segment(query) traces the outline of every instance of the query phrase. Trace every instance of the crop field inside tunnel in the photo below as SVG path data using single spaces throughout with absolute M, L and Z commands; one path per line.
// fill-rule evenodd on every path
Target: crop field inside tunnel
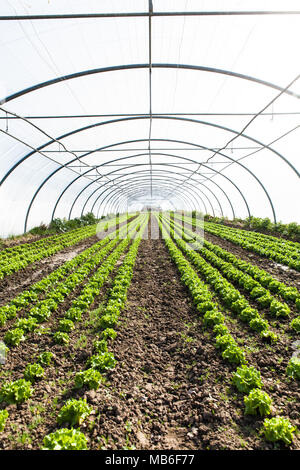
M 3 0 L 0 4 L 0 313 L 0 450 L 14 450 L 199 451 L 216 450 L 299 450 L 300 310 L 300 213 L 299 209 L 300 75 L 299 61 L 300 11 L 298 0 L 101 0 Z

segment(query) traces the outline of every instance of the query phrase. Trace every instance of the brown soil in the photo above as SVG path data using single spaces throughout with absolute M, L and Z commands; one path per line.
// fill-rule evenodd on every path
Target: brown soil
M 255 435 L 262 425 L 262 419 L 243 416 L 242 398 L 230 385 L 231 371 L 235 369 L 223 362 L 214 346 L 214 341 L 201 325 L 186 290 L 180 282 L 177 271 L 161 241 L 144 241 L 141 247 L 128 297 L 128 306 L 123 313 L 119 336 L 113 345 L 114 352 L 119 361 L 117 368 L 109 374 L 113 392 L 106 396 L 106 405 L 99 410 L 107 417 L 98 429 L 111 437 L 107 448 L 120 448 L 124 442 L 124 429 L 130 421 L 132 430 L 128 435 L 129 441 L 138 449 L 263 449 L 274 448 Z M 279 413 L 283 402 L 290 400 L 289 409 L 293 419 L 299 417 L 293 400 L 299 398 L 297 385 L 284 383 L 284 366 L 276 363 L 282 352 L 279 347 L 274 353 L 265 348 L 260 352 L 254 352 L 249 362 L 264 368 L 265 388 L 274 399 L 274 413 Z M 274 374 L 269 372 L 274 365 L 278 371 Z M 281 385 L 274 389 L 277 379 Z M 242 338 L 248 342 L 245 333 Z M 299 441 L 293 445 L 299 447 Z
M 88 438 L 90 449 L 200 449 L 263 449 L 286 448 L 282 444 L 266 443 L 259 434 L 263 419 L 244 415 L 243 395 L 236 392 L 231 385 L 231 373 L 236 368 L 224 362 L 214 346 L 214 339 L 208 331 L 204 329 L 186 289 L 181 282 L 176 266 L 172 262 L 162 240 L 143 240 L 140 246 L 126 307 L 121 313 L 117 339 L 109 346 L 118 362 L 115 369 L 106 374 L 107 382 L 96 391 L 72 390 L 74 374 L 85 367 L 86 359 L 91 355 L 94 330 L 87 317 L 71 335 L 71 343 L 68 348 L 54 345 L 48 335 L 34 336 L 31 341 L 16 348 L 3 368 L 0 381 L 21 378 L 26 363 L 33 361 L 34 355 L 43 350 L 51 350 L 55 355 L 55 364 L 46 369 L 46 378 L 34 386 L 35 392 L 32 398 L 18 407 L 11 404 L 8 408 L 10 415 L 5 430 L 1 436 L 0 449 L 36 449 L 40 447 L 44 436 L 57 428 L 56 418 L 61 405 L 70 397 L 86 397 L 95 411 L 80 428 Z M 288 416 L 292 423 L 298 425 L 300 396 L 298 384 L 287 380 L 284 373 L 289 354 L 281 345 L 274 347 L 258 345 L 245 329 L 232 320 L 233 331 L 239 332 L 240 340 L 249 346 L 249 361 L 251 365 L 258 365 L 261 371 L 265 390 L 273 400 L 273 415 Z M 300 441 L 296 437 L 290 449 L 300 449 Z M 94 305 L 103 301 L 109 282 Z

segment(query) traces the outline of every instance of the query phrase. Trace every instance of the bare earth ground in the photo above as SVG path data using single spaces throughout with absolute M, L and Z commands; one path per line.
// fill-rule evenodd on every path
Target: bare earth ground
M 140 246 L 131 286 L 128 291 L 127 306 L 121 314 L 117 337 L 110 347 L 118 362 L 116 368 L 107 374 L 107 382 L 96 391 L 73 391 L 72 384 L 74 374 L 85 367 L 85 363 L 92 350 L 93 332 L 87 316 L 71 336 L 70 347 L 55 346 L 48 335 L 36 336 L 14 349 L 11 359 L 3 368 L 0 381 L 20 378 L 27 363 L 33 361 L 34 355 L 46 349 L 56 354 L 54 364 L 46 370 L 46 378 L 34 386 L 35 392 L 31 399 L 19 406 L 11 405 L 7 407 L 10 415 L 7 427 L 0 437 L 0 449 L 36 449 L 40 447 L 44 435 L 57 429 L 56 417 L 61 406 L 68 397 L 86 397 L 95 411 L 80 428 L 88 436 L 90 449 L 214 449 L 272 449 L 286 447 L 265 442 L 259 433 L 264 418 L 244 416 L 243 396 L 231 386 L 231 375 L 234 368 L 223 361 L 214 346 L 214 338 L 203 327 L 186 289 L 181 282 L 178 272 L 161 240 L 143 240 Z M 229 325 L 242 343 L 248 346 L 249 361 L 251 365 L 258 365 L 261 371 L 265 390 L 271 395 L 274 405 L 273 414 L 287 417 L 299 427 L 299 384 L 286 380 L 284 371 L 292 350 L 286 338 L 275 347 L 265 346 L 249 329 L 232 318 Z M 104 299 L 111 281 L 108 281 L 93 307 L 97 307 Z M 290 449 L 300 449 L 300 441 L 296 438 Z M 48 326 L 56 325 L 57 318 L 53 318 Z M 69 306 L 66 301 L 58 315 Z
M 242 398 L 230 385 L 232 367 L 225 364 L 214 348 L 214 341 L 201 326 L 186 290 L 180 282 L 176 268 L 172 263 L 162 241 L 144 241 L 141 247 L 128 297 L 128 308 L 123 312 L 119 335 L 112 346 L 119 363 L 115 370 L 110 373 L 111 389 L 106 398 L 102 411 L 106 416 L 98 429 L 110 438 L 107 448 L 121 448 L 127 423 L 131 423 L 131 430 L 128 434 L 128 439 L 136 448 L 153 449 L 265 449 L 274 447 L 264 442 L 257 434 L 263 420 L 251 417 L 244 417 Z M 287 402 L 286 413 L 293 415 L 293 422 L 299 415 L 296 403 L 300 395 L 296 384 L 275 383 L 284 377 L 284 367 L 277 371 L 276 355 L 255 351 L 253 360 L 264 367 L 265 390 L 272 395 L 277 413 L 282 403 Z M 294 447 L 299 448 L 299 441 L 295 442 Z

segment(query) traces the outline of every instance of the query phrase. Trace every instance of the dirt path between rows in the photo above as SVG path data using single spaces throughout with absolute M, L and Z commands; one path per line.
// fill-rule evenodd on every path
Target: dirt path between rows
M 33 398 L 21 405 L 11 405 L 7 407 L 10 413 L 9 424 L 0 442 L 0 448 L 34 449 L 41 448 L 43 436 L 57 429 L 56 418 L 58 411 L 67 398 L 86 398 L 94 411 L 79 428 L 88 439 L 88 446 L 91 450 L 118 449 L 179 450 L 274 449 L 274 444 L 266 442 L 259 433 L 264 418 L 244 415 L 243 395 L 238 393 L 231 383 L 232 373 L 236 368 L 224 361 L 215 348 L 213 335 L 204 329 L 198 315 L 162 240 L 142 240 L 136 261 L 131 285 L 128 291 L 126 308 L 121 312 L 116 339 L 109 343 L 109 351 L 113 352 L 117 361 L 116 367 L 106 374 L 107 382 L 101 385 L 98 390 L 72 390 L 75 373 L 85 368 L 86 360 L 92 353 L 92 343 L 96 336 L 87 315 L 71 335 L 70 347 L 66 348 L 52 344 L 50 337 L 46 335 L 24 343 L 17 348 L 13 357 L 14 367 L 10 374 L 11 364 L 6 364 L 2 379 L 15 379 L 21 377 L 26 363 L 30 362 L 37 352 L 50 349 L 55 355 L 55 364 L 47 369 L 45 379 L 35 385 Z M 264 388 L 272 397 L 274 404 L 273 414 L 289 417 L 293 424 L 298 425 L 299 409 L 299 392 L 297 384 L 284 379 L 285 351 L 257 348 L 245 331 L 241 331 L 241 338 L 251 345 L 250 364 L 261 368 Z M 97 308 L 109 291 L 110 279 L 92 308 Z M 300 449 L 300 441 L 297 437 L 290 449 Z M 276 448 L 285 448 L 282 444 Z
M 182 285 L 178 283 L 176 272 L 161 241 L 142 241 L 131 286 L 128 295 L 128 306 L 122 314 L 122 321 L 119 334 L 113 346 L 114 353 L 119 362 L 118 366 L 111 374 L 112 386 L 116 386 L 121 397 L 120 410 L 126 408 L 126 401 L 130 404 L 127 422 L 140 423 L 140 428 L 135 434 L 137 446 L 142 448 L 183 449 L 193 448 L 193 444 L 187 434 L 190 430 L 186 424 L 187 410 L 185 404 L 190 402 L 189 390 L 186 383 L 187 366 L 191 364 L 190 358 L 184 360 L 181 355 L 182 343 L 179 335 L 185 330 L 184 323 L 192 321 L 190 302 Z M 127 401 L 121 399 L 123 394 Z M 186 388 L 182 389 L 182 382 Z
M 176 267 L 172 262 L 162 240 L 152 240 L 141 243 L 128 296 L 127 308 L 121 314 L 122 321 L 118 329 L 118 336 L 111 347 L 119 364 L 109 373 L 110 390 L 87 393 L 87 397 L 96 405 L 105 400 L 104 404 L 99 406 L 100 421 L 93 430 L 92 441 L 101 433 L 100 448 L 113 449 L 175 449 L 179 450 L 196 449 L 267 449 L 273 447 L 256 436 L 262 420 L 243 416 L 243 402 L 230 387 L 230 378 L 233 367 L 224 363 L 215 349 L 209 333 L 202 328 L 187 291 L 181 282 Z

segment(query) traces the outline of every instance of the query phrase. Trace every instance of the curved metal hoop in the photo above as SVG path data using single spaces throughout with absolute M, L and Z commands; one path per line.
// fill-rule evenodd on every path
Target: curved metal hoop
M 232 158 L 218 151 L 217 153 L 227 159 L 239 165 L 245 170 L 256 180 L 263 190 L 270 204 L 273 215 L 274 221 L 276 221 L 276 216 L 274 207 L 271 199 L 265 187 L 258 177 L 253 172 L 240 162 L 237 162 Z M 148 141 L 149 139 L 137 139 L 133 140 L 120 142 L 96 149 L 83 155 L 82 158 L 96 152 L 119 145 Z M 207 147 L 197 144 L 191 142 L 171 139 L 150 139 L 152 141 L 160 141 L 184 144 L 214 152 L 216 151 Z M 61 198 L 68 188 L 82 176 L 78 176 L 66 186 L 56 201 L 52 215 L 53 220 L 56 208 Z M 123 157 L 108 161 L 96 167 L 99 168 L 108 164 L 123 160 L 130 158 L 133 158 L 133 155 L 127 157 Z M 69 215 L 69 220 L 71 217 L 72 209 L 78 198 L 86 188 L 87 188 L 94 182 L 91 182 L 80 191 L 73 202 Z M 48 180 L 57 172 L 62 168 L 59 168 L 46 178 L 33 197 L 33 199 L 36 197 L 37 193 Z M 246 205 L 249 218 L 250 216 L 250 211 L 245 197 L 241 190 L 236 186 Z M 178 156 L 175 157 L 188 161 L 192 163 L 199 164 L 197 161 L 186 157 Z M 234 210 L 230 200 L 228 200 L 233 213 L 233 218 L 235 218 Z M 92 170 L 87 170 L 87 171 L 81 175 L 83 176 Z M 203 164 L 201 164 L 207 168 L 211 168 Z M 236 184 L 234 182 L 229 179 L 232 184 Z M 221 175 L 226 178 L 222 173 Z
M 189 197 L 191 201 L 194 200 L 194 205 L 198 206 L 199 204 L 198 200 L 200 200 L 207 212 L 206 206 L 200 195 L 197 194 L 197 191 L 206 196 L 207 199 L 211 207 L 211 209 L 214 213 L 214 208 L 209 199 L 197 186 L 191 183 L 184 191 L 178 184 L 181 180 L 179 178 L 175 178 L 175 176 L 170 177 L 168 171 L 162 171 L 162 173 L 167 173 L 167 175 L 162 174 L 153 175 L 153 187 L 155 186 L 158 190 L 157 182 L 166 186 L 168 185 L 169 190 L 176 191 L 182 198 L 185 193 Z M 93 204 L 91 212 L 93 212 L 94 208 L 101 196 L 107 193 L 102 200 L 100 205 L 104 203 L 106 199 L 109 201 L 111 197 L 119 196 L 120 194 L 126 196 L 127 194 L 127 190 L 132 188 L 132 186 L 136 190 L 141 186 L 147 185 L 149 190 L 150 180 L 148 175 L 143 175 L 135 176 L 136 174 L 142 172 L 134 172 L 131 178 L 126 179 L 125 183 L 123 187 L 119 189 L 109 188 L 101 193 L 96 199 Z M 81 213 L 82 215 L 84 211 L 84 206 Z
M 0 103 L 13 100 L 28 93 L 67 80 L 105 72 L 110 72 L 148 68 L 150 64 L 130 64 L 125 65 L 87 70 L 60 77 L 40 83 L 10 95 Z M 254 77 L 236 73 L 231 71 L 208 67 L 182 64 L 152 64 L 153 68 L 175 68 L 222 74 L 237 78 L 251 81 L 255 83 L 276 89 L 300 99 L 300 95 L 294 93 L 289 90 L 285 90 L 281 87 L 273 83 L 264 81 Z M 149 119 L 149 115 L 121 119 L 119 119 L 98 123 L 78 129 L 72 131 L 57 138 L 56 140 L 60 140 L 74 134 L 97 126 L 125 121 L 129 121 L 137 119 Z M 170 119 L 179 120 L 212 126 L 232 133 L 239 134 L 235 130 L 204 121 L 188 118 L 164 116 L 156 116 L 151 117 L 157 119 Z M 262 143 L 251 137 L 241 133 L 242 137 L 249 139 L 274 153 L 278 156 L 300 177 L 299 173 L 293 165 L 282 155 L 271 147 Z M 7 173 L 2 180 L 1 185 L 5 181 L 8 176 L 24 161 L 37 152 L 32 151 L 17 162 Z M 251 175 L 257 180 L 264 190 L 267 196 L 272 209 L 274 221 L 276 222 L 276 217 L 273 204 L 269 195 L 254 173 Z M 52 144 L 55 140 L 52 140 L 39 147 L 40 150 Z M 29 212 L 36 195 L 35 194 L 29 206 Z M 45 182 L 53 176 L 53 172 Z M 25 224 L 27 229 L 27 217 Z
M 26 230 L 29 213 L 36 196 L 49 179 L 64 167 L 60 167 L 47 176 L 38 188 L 32 198 L 29 204 L 25 220 L 25 232 Z M 64 194 L 71 185 L 86 175 L 92 170 L 90 169 L 78 176 L 67 185 L 57 199 L 52 214 L 52 221 L 58 204 Z M 203 162 L 202 166 L 211 170 L 228 180 L 233 185 L 234 185 L 244 200 L 249 217 L 250 216 L 250 212 L 248 204 L 244 195 L 235 183 L 228 177 L 212 168 L 207 166 Z M 118 158 L 93 167 L 97 169 L 108 164 L 123 160 L 132 158 L 134 157 L 146 155 L 147 154 L 137 154 Z M 168 154 L 152 152 L 152 155 L 164 155 L 179 158 L 193 163 L 198 164 L 200 163 L 192 159 L 188 159 L 187 157 L 178 156 L 173 154 Z M 72 210 L 77 200 L 86 188 L 98 181 L 96 180 L 91 182 L 78 193 L 71 207 L 69 215 L 69 220 L 71 217 Z M 218 187 L 225 196 L 229 203 L 233 214 L 233 218 L 235 218 L 234 210 L 231 202 L 226 192 L 215 181 L 211 180 L 212 183 Z M 205 147 L 187 142 L 167 139 L 168 142 L 179 142 L 199 147 L 211 151 L 213 151 Z M 261 186 L 265 189 L 261 182 L 256 177 L 253 173 L 241 164 L 241 166 L 248 171 L 251 175 L 255 177 Z M 81 157 L 82 158 L 95 152 L 96 150 L 92 152 L 89 152 Z M 162 140 L 166 141 L 166 139 L 150 139 L 154 141 Z M 140 139 L 136 142 L 144 141 L 147 139 Z M 222 154 L 221 152 L 217 152 L 221 155 L 227 158 L 227 156 Z M 159 165 L 169 165 L 164 162 Z M 229 157 L 230 161 L 235 161 Z M 268 193 L 265 191 L 269 199 Z M 107 174 L 111 175 L 113 172 Z
M 128 197 L 134 196 L 142 196 L 148 194 L 149 188 L 149 181 L 142 183 L 140 182 L 138 186 L 127 188 L 125 192 L 120 194 L 114 192 L 114 193 L 109 194 L 102 213 L 109 213 L 109 206 L 113 207 L 119 203 L 125 203 L 128 199 Z M 184 202 L 186 207 L 190 207 L 195 210 L 199 208 L 199 204 L 191 201 L 191 199 L 188 199 L 186 194 L 177 188 L 174 192 L 174 195 L 177 200 Z M 156 188 L 158 192 L 162 194 L 169 191 L 173 187 L 167 181 L 162 179 L 163 180 L 157 180 L 158 184 Z M 99 212 L 101 207 L 101 203 L 97 213 L 97 218 L 99 218 Z
M 118 198 L 111 204 L 109 209 L 107 209 L 107 214 L 109 213 L 126 212 L 128 211 L 128 201 L 133 199 L 133 194 L 132 196 L 129 192 L 127 199 L 124 195 L 120 198 Z M 184 208 L 190 211 L 199 209 L 197 207 L 193 205 L 188 201 L 187 201 L 183 198 L 178 199 L 175 194 L 174 200 L 178 200 L 179 202 L 179 206 L 177 201 L 176 206 L 179 207 L 184 203 Z M 145 189 L 141 189 L 137 192 L 136 196 L 139 198 L 143 198 L 147 194 L 147 190 Z M 172 203 L 172 198 L 171 200 L 164 196 L 164 200 L 168 200 L 172 205 L 174 207 L 175 207 Z
M 104 121 L 86 126 L 78 128 L 62 135 L 43 144 L 36 149 L 30 152 L 24 156 L 11 167 L 5 174 L 0 182 L 0 187 L 14 170 L 15 171 L 18 166 L 33 155 L 59 140 L 61 140 L 81 132 L 105 125 L 121 123 L 122 122 L 139 120 L 150 119 L 149 114 L 144 116 L 138 116 Z M 154 119 L 162 119 L 180 121 L 205 125 L 226 131 L 245 138 L 272 152 L 286 163 L 299 178 L 300 174 L 296 169 L 284 156 L 270 146 L 261 142 L 254 138 L 230 128 L 206 121 L 183 117 L 173 116 L 156 115 L 151 117 Z M 68 165 L 77 160 L 77 158 L 74 158 L 66 164 Z M 86 154 L 81 157 L 82 158 L 88 154 Z M 58 168 L 62 169 L 63 167 Z
M 138 117 L 125 118 L 107 121 L 102 122 L 74 130 L 68 133 L 61 136 L 56 140 L 59 140 L 68 137 L 75 134 L 95 127 L 119 122 L 136 120 L 137 119 L 149 119 L 149 116 L 140 116 Z M 152 118 L 159 119 L 168 119 L 191 122 L 194 122 L 198 124 L 202 124 L 222 129 L 233 133 L 238 134 L 238 132 L 232 129 L 212 123 L 207 122 L 189 118 L 176 117 L 164 116 L 156 116 Z M 242 134 L 242 136 L 268 149 L 281 158 L 284 162 L 288 164 L 297 175 L 299 178 L 300 175 L 291 163 L 283 156 L 269 146 L 264 144 L 249 136 Z M 17 162 L 6 174 L 2 179 L 1 184 L 5 181 L 8 176 L 24 161 L 31 156 L 37 152 L 32 151 Z M 55 141 L 52 140 L 40 146 L 39 150 L 46 147 Z M 274 221 L 276 221 L 276 216 L 273 210 Z M 77 159 L 74 159 L 67 164 L 69 164 Z M 48 177 L 50 177 L 54 174 L 52 174 Z M 62 168 L 60 167 L 58 170 Z
M 196 199 L 196 204 L 198 207 L 199 203 L 198 201 L 199 199 L 203 206 L 206 214 L 208 213 L 206 205 L 200 194 L 194 192 L 200 189 L 191 185 L 191 188 L 188 188 L 188 191 L 181 191 L 181 188 L 174 188 L 173 184 L 173 179 L 170 179 L 167 177 L 160 181 L 163 181 L 169 185 L 169 189 L 171 189 L 178 192 L 183 199 L 185 199 L 185 195 L 189 196 L 193 199 Z M 143 183 L 143 181 L 140 176 L 131 178 L 131 183 L 132 181 L 136 188 L 141 186 Z M 97 213 L 98 214 L 101 207 L 105 199 L 110 197 L 114 197 L 115 192 L 110 192 L 101 201 Z M 211 207 L 212 212 L 214 215 L 214 208 L 208 196 L 201 191 L 199 192 L 206 197 L 208 202 Z M 104 192 L 94 201 L 91 212 L 93 212 L 95 207 L 101 196 L 106 192 Z M 149 190 L 149 181 L 147 184 Z M 158 179 L 155 178 L 154 182 Z M 123 196 L 125 197 L 123 192 Z M 126 196 L 126 189 L 125 194 Z
M 221 204 L 219 200 L 213 191 L 202 183 L 195 179 L 191 178 L 192 184 L 189 180 L 188 187 L 191 186 L 197 191 L 204 195 L 207 200 L 213 212 L 214 210 L 213 206 L 207 194 L 202 191 L 197 185 L 201 185 L 205 187 L 215 199 L 219 207 L 221 214 L 223 214 L 223 209 Z M 167 170 L 157 170 L 161 173 L 165 173 L 169 175 L 170 179 L 174 180 L 174 182 L 176 178 L 179 184 L 183 182 L 179 179 L 173 175 L 180 176 L 180 174 L 176 172 L 171 172 Z M 87 204 L 89 200 L 100 188 L 96 188 L 87 198 L 84 205 L 82 209 L 82 213 L 83 213 Z M 126 177 L 125 185 L 132 178 L 128 178 L 128 174 L 124 174 L 115 179 L 114 181 L 118 179 L 120 182 L 120 179 Z M 107 190 L 106 188 L 97 198 L 94 203 L 92 207 L 92 212 L 96 203 L 100 198 Z M 136 175 L 145 172 L 141 170 L 139 171 L 131 171 L 130 175 Z M 181 166 L 171 165 L 178 168 L 183 169 Z M 155 174 L 156 170 L 152 170 Z M 164 167 L 169 165 L 165 164 Z M 73 203 L 72 207 L 75 204 Z M 137 165 L 133 165 L 133 167 L 135 166 Z
M 213 213 L 214 213 L 214 208 L 207 194 L 202 191 L 195 183 L 194 185 L 194 179 L 193 181 L 188 183 L 188 188 L 192 189 L 192 196 L 195 197 L 195 193 L 201 201 L 207 212 L 207 208 L 206 205 L 201 197 L 201 195 L 205 196 L 210 206 Z M 127 180 L 123 182 L 126 184 L 131 181 L 135 181 L 136 184 L 141 181 L 142 176 L 134 176 L 143 172 L 142 170 L 140 171 L 130 172 L 131 177 L 125 179 Z M 160 173 L 166 173 L 169 177 L 168 179 L 166 175 L 166 181 L 168 180 L 170 184 L 174 181 L 178 182 L 182 181 L 178 177 L 178 173 L 171 172 L 172 177 L 169 176 L 171 174 L 166 170 L 160 170 Z M 115 188 L 107 188 L 102 191 L 100 195 L 98 195 L 93 204 L 91 210 L 93 212 L 95 206 L 100 198 L 107 192 L 111 189 L 115 190 Z M 223 213 L 222 207 L 220 203 L 212 191 L 211 193 L 215 198 L 220 208 L 221 213 Z M 81 214 L 83 214 L 86 205 L 90 197 L 86 200 L 82 209 Z M 119 179 L 125 177 L 129 175 L 123 175 L 115 179 Z M 92 197 L 96 190 L 90 196 Z M 105 183 L 101 189 L 106 185 Z M 156 175 L 153 176 L 156 177 Z
M 223 215 L 223 210 L 221 205 L 218 199 L 212 190 L 205 185 L 204 184 L 204 183 L 198 181 L 193 178 L 190 179 L 195 182 L 198 186 L 199 184 L 209 191 L 214 197 L 216 200 L 219 206 L 221 212 Z M 182 166 L 173 164 L 172 165 L 165 164 L 157 163 L 158 166 L 163 166 L 168 167 L 168 166 L 182 170 L 184 169 Z M 96 188 L 90 195 L 87 199 L 83 207 L 82 212 L 83 212 L 89 200 L 99 189 L 100 188 Z M 222 191 L 227 198 L 232 208 L 232 206 L 230 200 L 227 195 L 224 191 L 218 184 L 214 182 L 218 188 Z M 124 177 L 126 177 L 129 175 L 125 174 L 120 176 L 114 180 L 112 181 L 119 180 Z M 157 171 L 169 173 L 171 175 L 175 173 L 176 172 L 171 172 L 163 170 L 157 170 Z M 144 171 L 138 171 L 132 172 L 131 170 L 130 175 L 135 174 L 141 173 Z M 71 206 L 73 207 L 75 203 L 78 198 L 78 195 Z M 201 194 L 203 194 L 207 195 L 201 191 L 197 186 L 194 187 L 203 193 Z M 134 165 L 133 163 L 132 168 L 133 168 L 141 165 Z M 176 174 L 178 176 L 180 175 L 177 171 Z M 126 181 L 130 180 L 127 177 Z M 177 180 L 181 182 L 182 184 L 182 180 Z M 211 204 L 210 204 L 212 209 L 213 211 L 213 208 Z M 153 167 L 156 164 L 152 164 Z M 154 155 L 152 152 L 152 156 Z M 81 194 L 83 191 L 82 189 Z M 172 156 L 172 154 L 169 155 Z
M 131 64 L 98 68 L 78 72 L 66 75 L 40 83 L 14 93 L 1 100 L 0 104 L 10 101 L 27 94 L 40 89 L 46 87 L 69 80 L 90 75 L 102 73 L 138 69 L 149 69 L 149 63 L 145 63 L 143 64 Z M 209 67 L 184 64 L 160 63 L 151 63 L 152 68 L 163 68 L 182 69 L 209 72 L 226 75 L 246 80 L 275 89 L 279 91 L 283 91 L 287 94 L 300 99 L 300 95 L 297 94 L 289 90 L 285 90 L 281 87 L 273 83 L 266 81 L 247 75 L 227 70 Z
M 38 188 L 33 197 L 28 207 L 28 208 L 25 220 L 25 232 L 26 232 L 29 213 L 34 200 L 39 192 L 43 186 L 50 178 L 64 167 L 60 167 L 53 171 L 42 183 Z M 218 172 L 214 168 L 208 167 L 202 163 L 202 167 L 203 166 L 219 174 L 223 177 L 227 179 L 230 183 L 234 185 L 241 195 L 245 203 L 247 208 L 248 214 L 250 217 L 250 212 L 249 207 L 245 198 L 242 192 L 232 180 L 222 173 Z M 239 165 L 246 170 L 256 179 L 263 189 L 267 196 L 271 206 L 273 214 L 274 220 L 276 220 L 273 204 L 269 195 L 263 185 L 253 172 L 251 172 L 248 168 L 241 164 Z M 174 140 L 168 139 L 169 141 L 174 142 L 179 142 L 184 143 L 206 149 L 206 150 L 213 151 L 212 149 L 188 142 Z M 223 156 L 234 162 L 234 160 L 230 157 L 220 152 L 217 152 L 218 154 Z M 85 176 L 90 170 L 89 170 L 73 180 L 71 184 L 79 178 Z M 122 157 L 118 159 L 107 162 L 105 164 L 111 163 L 111 162 L 128 158 L 133 158 L 132 157 Z M 226 194 L 226 196 L 229 202 L 234 215 L 234 211 L 231 203 Z M 192 163 L 199 164 L 196 160 L 189 159 Z M 175 156 L 171 154 L 164 154 L 160 153 L 159 155 Z M 96 151 L 86 153 L 82 158 Z M 188 160 L 188 159 L 180 156 L 176 156 L 176 158 L 179 158 Z M 68 185 L 63 192 L 64 194 L 65 190 L 71 185 Z M 70 163 L 76 161 L 76 159 L 73 159 Z M 213 180 L 209 180 L 215 184 L 216 184 Z M 225 192 L 219 187 L 223 193 Z M 55 207 L 56 210 L 58 200 Z M 156 140 L 163 140 L 161 139 L 153 139 Z M 142 141 L 143 139 L 137 140 Z M 102 165 L 97 166 L 101 167 Z M 59 197 L 59 200 L 62 195 Z M 53 213 L 52 219 L 54 215 Z

